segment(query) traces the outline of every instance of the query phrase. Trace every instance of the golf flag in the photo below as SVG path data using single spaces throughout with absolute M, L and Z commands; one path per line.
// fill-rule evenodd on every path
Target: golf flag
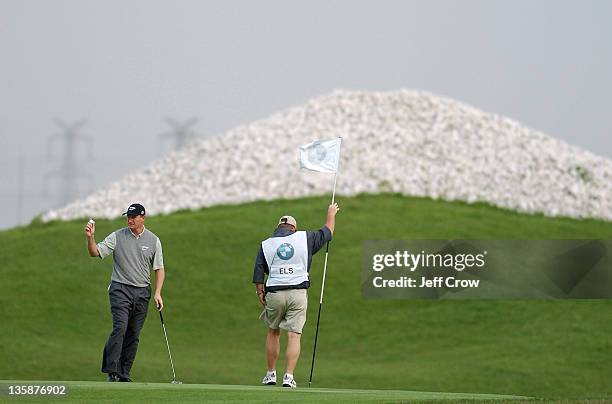
M 342 138 L 339 137 L 335 139 L 323 140 L 315 141 L 300 147 L 300 167 L 315 171 L 329 173 L 334 173 L 334 182 L 331 201 L 331 204 L 334 205 L 338 172 L 340 153 Z M 321 288 L 321 290 L 314 343 L 309 382 L 309 387 L 312 381 L 315 359 L 321 313 L 328 260 L 329 244 L 328 240 L 326 249 Z
M 330 173 L 337 173 L 340 154 L 340 148 L 342 139 L 340 137 L 335 139 L 315 141 L 300 147 L 300 168 L 305 168 L 314 171 Z

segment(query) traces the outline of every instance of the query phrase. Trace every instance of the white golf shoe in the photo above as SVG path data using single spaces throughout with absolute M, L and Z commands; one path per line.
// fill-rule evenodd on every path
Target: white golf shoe
M 267 372 L 262 381 L 262 384 L 267 385 L 276 385 L 277 381 L 276 372 L 274 371 L 272 372 Z
M 294 379 L 293 375 L 287 374 L 285 374 L 283 378 L 283 387 L 296 388 L 297 386 L 296 382 Z

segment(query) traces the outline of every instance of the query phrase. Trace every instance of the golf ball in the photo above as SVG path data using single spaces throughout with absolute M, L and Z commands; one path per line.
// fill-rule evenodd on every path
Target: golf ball
M 94 223 L 95 225 L 95 220 L 94 219 L 90 219 L 88 222 L 88 223 L 93 225 Z

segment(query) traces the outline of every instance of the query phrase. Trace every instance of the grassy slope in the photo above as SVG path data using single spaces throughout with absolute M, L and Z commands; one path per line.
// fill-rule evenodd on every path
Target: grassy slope
M 469 205 L 387 195 L 339 199 L 342 206 L 331 251 L 314 380 L 316 387 L 399 389 L 430 391 L 512 394 L 547 397 L 612 397 L 612 365 L 608 359 L 612 348 L 612 301 L 364 301 L 360 295 L 360 241 L 373 238 L 610 238 L 612 223 L 558 219 L 521 215 L 482 205 Z M 260 240 L 267 237 L 277 217 L 287 212 L 297 216 L 301 228 L 317 228 L 323 223 L 327 198 L 312 198 L 293 201 L 262 202 L 238 206 L 225 206 L 147 219 L 147 226 L 162 238 L 168 277 L 164 292 L 167 327 L 179 378 L 190 383 L 257 384 L 265 367 L 263 347 L 265 328 L 257 319 L 260 309 L 250 281 L 253 261 Z M 111 262 L 88 258 L 82 233 L 83 221 L 43 225 L 37 224 L 0 233 L 2 332 L 0 336 L 0 379 L 100 380 L 99 366 L 102 348 L 111 326 L 106 287 L 109 281 Z M 164 382 L 169 380 L 169 365 L 158 317 L 151 311 L 141 337 L 141 344 L 132 375 L 138 381 Z M 304 385 L 308 377 L 323 257 L 320 253 L 313 262 L 308 321 L 304 332 L 301 361 L 295 376 Z M 98 240 L 124 223 L 120 221 L 97 221 Z

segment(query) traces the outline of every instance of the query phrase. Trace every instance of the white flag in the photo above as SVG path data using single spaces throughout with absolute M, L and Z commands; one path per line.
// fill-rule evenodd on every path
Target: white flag
M 315 141 L 300 147 L 300 168 L 305 168 L 314 171 L 330 173 L 335 173 L 338 168 L 340 154 L 341 138 L 337 138 L 335 139 Z

